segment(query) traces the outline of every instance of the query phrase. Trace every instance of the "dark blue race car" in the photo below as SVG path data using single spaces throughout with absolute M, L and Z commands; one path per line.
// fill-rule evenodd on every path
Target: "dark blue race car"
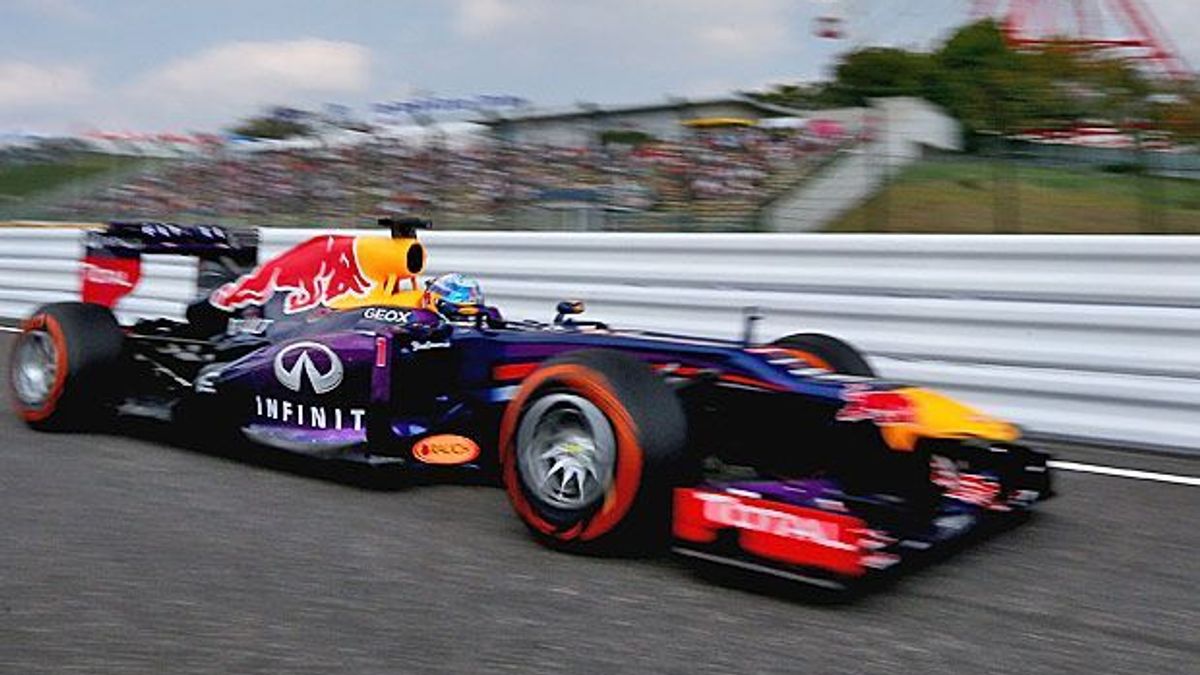
M 122 222 L 89 234 L 81 302 L 48 304 L 26 320 L 12 351 L 10 381 L 18 414 L 38 429 L 118 428 L 124 418 L 151 418 L 218 440 L 235 436 L 294 453 L 416 470 L 438 467 L 490 474 L 502 482 L 517 515 L 544 543 L 581 552 L 639 551 L 668 544 L 686 558 L 835 587 L 873 575 L 917 553 L 963 537 L 985 523 L 1012 518 L 1051 493 L 1045 455 L 1021 445 L 1016 427 L 923 388 L 882 381 L 854 348 L 831 336 L 802 332 L 766 343 L 725 341 L 624 330 L 580 318 L 582 303 L 561 301 L 552 322 L 512 321 L 487 303 L 478 284 L 462 274 L 421 281 L 427 253 L 415 234 L 424 220 L 386 220 L 391 236 L 320 235 L 256 267 L 257 240 L 232 228 Z M 143 254 L 185 254 L 198 258 L 200 298 L 188 307 L 186 320 L 154 319 L 121 326 L 110 308 L 139 284 Z

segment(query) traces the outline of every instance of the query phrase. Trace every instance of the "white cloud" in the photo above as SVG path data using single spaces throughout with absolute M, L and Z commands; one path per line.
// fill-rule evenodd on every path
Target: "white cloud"
M 523 3 L 525 7 L 519 7 L 517 2 L 509 0 L 461 0 L 458 5 L 455 20 L 455 28 L 462 35 L 468 37 L 480 37 L 494 33 L 518 22 L 522 15 L 522 10 L 528 12 L 530 3 Z
M 619 103 L 661 99 L 664 95 L 711 96 L 742 89 L 762 78 L 762 72 L 778 73 L 794 67 L 790 80 L 815 78 L 830 46 L 808 38 L 813 6 L 806 0 L 610 0 L 595 2 L 556 0 L 455 0 L 452 28 L 457 39 L 438 68 L 443 78 L 419 83 L 440 88 L 455 86 L 465 90 L 488 88 L 514 92 L 543 104 L 554 105 L 574 100 Z
M 355 92 L 365 89 L 369 79 L 370 55 L 366 48 L 358 44 L 314 39 L 302 39 L 290 41 L 226 43 L 168 63 L 150 72 L 133 84 L 131 93 L 137 96 L 183 104 L 195 104 L 228 108 L 284 102 L 301 95 Z
M 785 46 L 789 30 L 789 18 L 794 8 L 793 0 L 742 0 L 732 4 L 727 0 L 610 0 L 602 3 L 580 3 L 557 0 L 457 0 L 454 26 L 460 35 L 472 39 L 497 37 L 512 38 L 518 36 L 543 46 L 562 41 L 577 48 L 593 46 L 610 54 L 617 51 L 675 46 L 721 51 L 720 58 L 758 56 Z
M 89 95 L 92 89 L 88 73 L 82 68 L 66 65 L 43 65 L 14 61 L 0 62 L 0 109 L 37 107 L 52 104 L 75 102 Z
M 280 41 L 226 43 L 159 65 L 128 81 L 103 87 L 93 82 L 88 71 L 74 66 L 0 61 L 0 125 L 36 126 L 45 123 L 76 127 L 208 128 L 228 124 L 267 105 L 312 107 L 345 97 L 352 99 L 368 90 L 371 61 L 369 49 L 354 43 L 314 39 Z

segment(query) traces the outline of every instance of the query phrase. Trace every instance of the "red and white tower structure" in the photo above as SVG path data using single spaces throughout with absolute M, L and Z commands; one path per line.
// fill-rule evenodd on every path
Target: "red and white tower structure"
M 992 16 L 998 19 L 1007 38 L 1012 46 L 1029 48 L 1058 46 L 1108 53 L 1142 63 L 1151 70 L 1172 78 L 1185 79 L 1193 77 L 1192 71 L 1143 0 L 974 0 L 973 14 L 977 18 Z

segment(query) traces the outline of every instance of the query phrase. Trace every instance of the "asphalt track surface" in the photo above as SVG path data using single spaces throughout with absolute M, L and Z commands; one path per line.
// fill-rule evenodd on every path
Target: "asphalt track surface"
M 550 552 L 531 541 L 497 488 L 463 485 L 411 485 L 266 454 L 247 457 L 117 436 L 41 434 L 28 430 L 6 411 L 0 412 L 0 673 L 287 673 L 494 672 L 1119 673 L 1200 673 L 1200 488 L 1080 473 L 1059 473 L 1060 497 L 1045 503 L 1034 519 L 852 602 L 836 603 L 802 593 L 709 582 L 670 558 L 594 559 Z M 1200 475 L 1200 461 L 1074 449 L 1063 452 L 1071 459 L 1190 475 Z M 1 336 L 0 351 L 7 355 L 10 336 Z

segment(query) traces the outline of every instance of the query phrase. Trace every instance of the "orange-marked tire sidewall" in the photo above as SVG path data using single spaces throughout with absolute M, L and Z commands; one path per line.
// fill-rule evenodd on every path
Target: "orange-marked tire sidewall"
M 65 387 L 69 368 L 66 340 L 60 324 L 54 317 L 48 314 L 39 314 L 22 323 L 22 328 L 25 333 L 43 329 L 50 337 L 55 348 L 56 363 L 55 379 L 50 392 L 44 404 L 38 408 L 29 408 L 20 403 L 15 395 L 15 391 L 11 392 L 15 406 L 19 415 L 28 422 L 38 422 L 46 419 L 52 415 L 56 409 Z M 13 387 L 12 377 L 10 371 L 9 386 Z
M 787 352 L 789 355 L 802 361 L 811 367 L 818 368 L 832 372 L 836 370 L 829 362 L 817 355 L 807 351 L 789 347 L 780 347 L 781 350 Z
M 547 536 L 563 541 L 588 541 L 604 535 L 618 526 L 632 507 L 640 487 L 644 457 L 638 438 L 638 431 L 631 416 L 602 375 L 584 366 L 573 364 L 556 364 L 538 370 L 526 379 L 517 395 L 506 408 L 500 427 L 499 448 L 505 489 L 518 515 L 535 530 Z M 543 518 L 530 502 L 523 486 L 518 472 L 514 435 L 528 398 L 546 384 L 562 385 L 583 396 L 598 407 L 612 426 L 617 445 L 617 455 L 614 479 L 599 508 L 579 523 L 565 530 Z

